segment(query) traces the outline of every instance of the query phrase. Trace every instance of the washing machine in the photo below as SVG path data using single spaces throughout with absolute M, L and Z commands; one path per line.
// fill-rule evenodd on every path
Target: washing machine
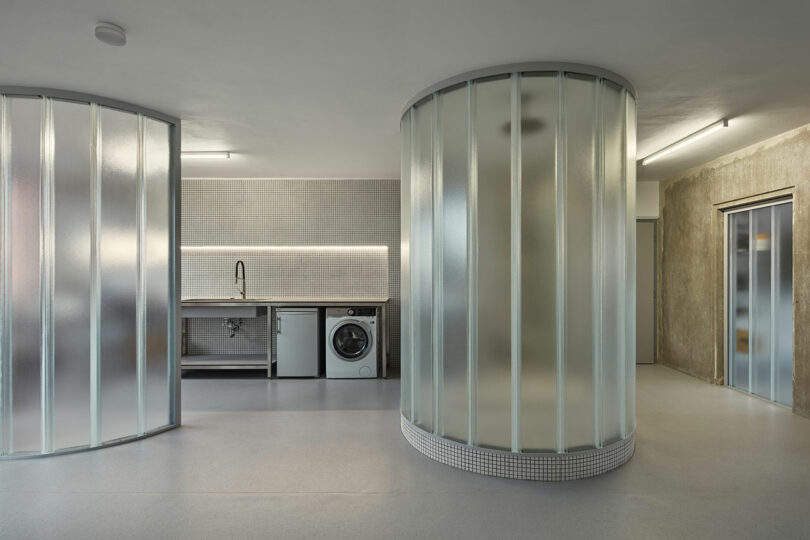
M 325 342 L 326 378 L 376 378 L 378 358 L 377 351 L 377 309 L 373 307 L 337 307 L 325 309 Z

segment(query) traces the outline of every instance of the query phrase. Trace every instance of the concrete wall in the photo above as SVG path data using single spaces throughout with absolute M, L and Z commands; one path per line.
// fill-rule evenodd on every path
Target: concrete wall
M 662 363 L 710 382 L 721 384 L 725 381 L 724 318 L 724 249 L 723 212 L 729 208 L 789 195 L 794 198 L 794 412 L 810 417 L 810 332 L 803 331 L 810 323 L 810 160 L 810 124 L 721 158 L 662 182 L 660 188 L 660 217 L 658 233 L 658 357 Z

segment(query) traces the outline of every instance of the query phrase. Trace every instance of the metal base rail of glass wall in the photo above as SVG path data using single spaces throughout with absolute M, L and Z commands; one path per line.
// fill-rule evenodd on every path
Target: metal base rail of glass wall
M 170 116 L 106 98 L 58 90 L 0 86 L 0 459 L 60 454 L 132 441 L 176 427 L 180 423 L 177 349 L 179 272 L 179 174 L 180 122 Z
M 431 458 L 459 468 L 490 475 L 537 480 L 566 480 L 593 476 L 620 466 L 633 455 L 635 420 L 635 198 L 636 142 L 635 91 L 624 78 L 599 68 L 573 64 L 533 63 L 502 66 L 456 76 L 419 93 L 404 109 L 401 125 L 402 157 L 402 432 L 411 444 Z

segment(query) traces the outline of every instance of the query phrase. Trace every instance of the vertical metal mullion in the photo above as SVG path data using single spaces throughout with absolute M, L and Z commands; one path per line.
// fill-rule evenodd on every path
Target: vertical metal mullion
M 145 279 L 146 263 L 146 201 L 144 172 L 145 156 L 144 133 L 144 116 L 139 113 L 137 121 L 137 150 L 138 156 L 136 180 L 136 236 L 138 248 L 136 258 L 136 355 L 137 405 L 137 434 L 145 434 L 146 416 L 146 285 Z
M 603 360 L 602 355 L 603 345 L 602 315 L 604 280 L 604 260 L 603 255 L 605 228 L 603 220 L 604 194 L 604 134 L 602 92 L 604 81 L 597 77 L 594 88 L 595 111 L 594 128 L 592 135 L 594 152 L 593 157 L 595 173 L 593 179 L 592 226 L 591 234 L 592 238 L 592 329 L 593 333 L 592 352 L 594 387 L 593 405 L 594 423 L 594 442 L 596 448 L 601 448 L 603 444 L 602 422 L 603 398 Z
M 432 105 L 432 134 L 433 228 L 432 234 L 433 304 L 432 314 L 433 334 L 433 350 L 434 432 L 438 435 L 443 435 L 444 431 L 443 422 L 443 385 L 444 363 L 443 300 L 443 249 L 442 245 L 443 225 L 443 194 L 441 124 L 439 105 L 440 95 L 437 91 L 433 96 Z
M 181 141 L 181 127 L 179 122 L 170 126 L 170 164 L 168 194 L 169 200 L 169 251 L 168 256 L 169 268 L 168 351 L 168 359 L 169 425 L 181 425 L 181 364 L 180 357 L 182 350 L 182 323 L 180 306 L 181 294 L 181 271 L 182 259 L 180 255 L 181 237 L 181 161 L 180 157 Z M 272 314 L 268 313 L 268 321 Z M 272 359 L 268 355 L 268 363 Z
M 754 295 L 753 293 L 756 281 L 754 274 L 755 267 L 753 260 L 756 244 L 754 236 L 754 219 L 753 212 L 749 211 L 748 260 L 748 271 L 749 278 L 748 297 L 748 334 L 749 338 L 748 357 L 748 392 L 753 394 L 753 356 L 755 348 L 755 337 L 753 331 L 753 325 L 755 314 Z
M 636 336 L 636 282 L 637 278 L 636 263 L 636 246 L 637 242 L 636 227 L 636 115 L 634 99 L 627 90 L 623 90 L 625 111 L 624 134 L 625 145 L 623 174 L 624 178 L 624 196 L 623 200 L 625 249 L 624 258 L 624 293 L 619 295 L 620 305 L 624 315 L 624 338 L 621 343 L 619 364 L 623 370 L 619 381 L 620 393 L 623 397 L 620 408 L 620 426 L 622 438 L 628 437 L 630 431 L 635 429 Z
M 635 375 L 636 319 L 636 235 L 637 228 L 636 197 L 635 193 L 636 181 L 635 176 L 630 173 L 635 171 L 635 159 L 628 159 L 629 145 L 628 139 L 629 105 L 630 96 L 625 88 L 621 90 L 623 113 L 622 138 L 625 142 L 622 149 L 622 177 L 621 217 L 620 222 L 624 239 L 623 246 L 624 252 L 621 261 L 622 270 L 619 275 L 624 277 L 617 300 L 619 313 L 625 318 L 622 330 L 618 337 L 617 362 L 619 367 L 620 375 L 618 379 L 619 396 L 621 396 L 619 416 L 620 434 L 622 438 L 628 437 L 628 394 L 635 386 L 633 381 L 628 382 L 628 372 Z M 603 407 L 603 418 L 609 412 Z M 601 372 L 604 373 L 604 361 Z
M 41 453 L 52 453 L 53 447 L 54 349 L 53 304 L 54 286 L 54 206 L 55 200 L 53 172 L 54 163 L 53 140 L 53 104 L 50 98 L 42 97 L 41 106 L 40 153 L 40 210 L 39 239 L 40 305 L 41 334 L 40 338 L 41 388 Z
M 409 367 L 410 371 L 410 393 L 411 397 L 410 402 L 411 409 L 410 416 L 411 423 L 417 424 L 417 420 L 415 416 L 416 408 L 416 389 L 417 381 L 414 376 L 417 372 L 414 336 L 416 325 L 414 294 L 416 280 L 414 279 L 416 265 L 417 251 L 414 247 L 414 242 L 417 237 L 415 228 L 418 221 L 414 219 L 414 212 L 417 189 L 416 177 L 414 173 L 416 169 L 414 145 L 415 141 L 415 110 L 412 106 L 409 112 L 410 118 L 410 172 L 410 207 L 411 211 L 410 228 L 410 249 L 409 258 L 410 262 L 409 285 L 411 294 L 409 315 L 410 319 L 410 341 L 411 359 Z
M 733 216 L 726 213 L 724 217 L 724 237 L 727 243 L 724 256 L 725 266 L 724 280 L 726 280 L 725 293 L 726 299 L 725 303 L 726 330 L 727 334 L 725 342 L 726 352 L 726 361 L 725 377 L 727 386 L 734 386 L 733 374 L 734 362 L 734 352 L 736 305 L 735 299 L 736 287 L 736 265 L 735 256 L 737 239 L 733 221 Z
M 97 104 L 91 104 L 91 121 L 92 125 L 91 148 L 91 211 L 90 240 L 91 280 L 90 331 L 91 335 L 90 352 L 90 446 L 97 446 L 101 444 L 101 309 L 101 208 L 102 186 L 101 178 L 102 164 L 102 142 L 101 109 Z
M 468 117 L 468 138 L 467 143 L 468 157 L 468 207 L 467 222 L 468 290 L 467 338 L 468 368 L 468 443 L 473 446 L 477 440 L 477 395 L 478 341 L 477 337 L 478 329 L 478 186 L 477 163 L 477 136 L 475 128 L 475 98 L 476 90 L 474 81 L 467 82 Z
M 0 314 L 0 455 L 9 455 L 12 450 L 12 425 L 11 342 L 12 338 L 11 331 L 12 308 L 11 301 L 11 192 L 10 162 L 11 136 L 9 122 L 8 98 L 4 95 L 0 95 L 0 199 L 0 236 L 2 240 L 0 247 Z
M 776 206 L 770 206 L 771 228 L 771 232 L 770 239 L 771 243 L 770 258 L 770 313 L 769 329 L 770 337 L 769 341 L 770 345 L 770 397 L 771 401 L 776 401 L 776 348 L 777 344 L 775 335 L 776 331 L 776 318 L 777 296 L 778 291 L 777 284 L 778 277 L 776 265 L 777 265 L 778 234 L 776 214 Z
M 511 163 L 510 186 L 511 190 L 510 207 L 511 230 L 510 235 L 510 315 L 511 391 L 511 451 L 521 452 L 521 365 L 522 361 L 521 314 L 521 195 L 522 186 L 521 169 L 522 164 L 521 147 L 521 90 L 519 73 L 511 73 L 511 115 L 510 128 Z
M 565 93 L 565 74 L 561 72 L 557 74 L 558 84 L 558 102 L 556 134 L 555 196 L 556 200 L 556 291 L 555 298 L 556 342 L 556 448 L 558 453 L 565 452 L 565 385 L 566 375 L 565 370 L 566 348 L 565 344 L 566 334 L 565 330 L 566 268 L 565 260 L 566 256 L 566 214 L 565 210 L 566 198 L 566 156 Z

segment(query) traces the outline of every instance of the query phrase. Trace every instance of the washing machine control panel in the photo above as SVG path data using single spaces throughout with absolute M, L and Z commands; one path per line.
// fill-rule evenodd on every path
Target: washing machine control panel
M 334 316 L 366 317 L 376 317 L 376 307 L 350 307 L 348 308 L 334 308 L 329 310 L 329 315 Z

